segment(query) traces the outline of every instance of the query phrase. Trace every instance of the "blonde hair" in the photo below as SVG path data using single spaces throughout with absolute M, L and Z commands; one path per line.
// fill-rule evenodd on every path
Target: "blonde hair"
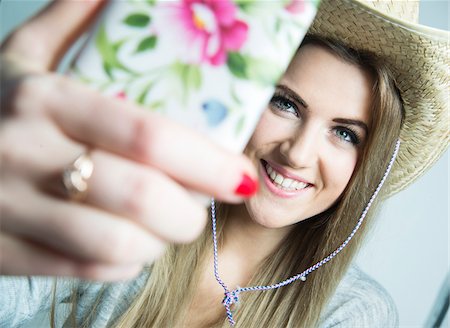
M 373 79 L 372 117 L 370 122 L 371 130 L 366 144 L 353 175 L 340 199 L 333 207 L 323 213 L 298 223 L 272 253 L 261 264 L 248 285 L 267 285 L 279 282 L 308 268 L 333 252 L 348 236 L 355 226 L 360 215 L 384 173 L 400 131 L 403 118 L 403 110 L 402 101 L 391 73 L 382 60 L 369 52 L 352 50 L 339 42 L 309 35 L 301 45 L 314 44 L 324 48 L 343 60 L 356 65 L 369 72 Z M 314 327 L 318 325 L 321 313 L 348 267 L 362 242 L 374 216 L 373 206 L 358 232 L 342 252 L 329 263 L 309 275 L 306 282 L 296 283 L 279 289 L 263 292 L 249 292 L 240 295 L 240 305 L 234 315 L 237 327 Z M 207 253 L 212 250 L 211 230 L 209 225 L 200 238 L 192 244 L 188 245 L 170 247 L 164 256 L 150 268 L 151 273 L 145 286 L 128 309 L 113 325 L 118 328 L 147 327 L 181 327 L 199 279 L 199 268 Z M 218 218 L 218 239 L 222 237 L 223 226 L 226 225 L 227 205 L 219 205 L 217 212 Z M 217 327 L 230 327 L 224 311 L 222 317 L 212 326 Z

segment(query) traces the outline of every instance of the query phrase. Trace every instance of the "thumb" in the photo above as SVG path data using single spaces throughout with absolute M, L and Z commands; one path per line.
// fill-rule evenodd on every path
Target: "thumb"
M 13 33 L 0 48 L 5 56 L 12 56 L 38 70 L 47 70 L 54 69 L 64 54 L 72 44 L 84 31 L 94 19 L 102 6 L 107 1 L 99 0 L 86 0 L 82 1 L 60 0 L 55 0 L 30 20 Z

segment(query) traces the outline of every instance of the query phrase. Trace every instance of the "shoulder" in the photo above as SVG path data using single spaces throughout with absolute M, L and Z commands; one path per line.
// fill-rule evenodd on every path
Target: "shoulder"
M 78 322 L 84 322 L 89 319 L 90 326 L 108 326 L 127 309 L 134 299 L 144 287 L 150 275 L 149 270 L 144 269 L 138 277 L 130 280 L 112 283 L 90 282 L 81 283 L 78 290 L 78 296 L 75 316 Z
M 0 276 L 0 327 L 19 327 L 42 313 L 49 313 L 53 298 L 58 303 L 62 303 L 70 295 L 70 288 L 60 288 L 56 289 L 56 279 L 51 277 L 19 276 Z M 68 285 L 69 281 L 62 281 L 57 285 Z
M 355 265 L 350 267 L 340 283 L 321 316 L 320 327 L 381 327 L 385 328 L 398 327 L 398 314 L 396 306 L 393 300 L 386 290 L 376 281 Z

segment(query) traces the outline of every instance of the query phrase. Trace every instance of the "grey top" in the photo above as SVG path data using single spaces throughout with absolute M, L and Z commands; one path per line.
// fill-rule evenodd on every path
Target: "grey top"
M 320 328 L 337 327 L 347 328 L 354 327 L 380 327 L 385 328 L 398 327 L 398 316 L 396 307 L 392 299 L 382 286 L 355 266 L 351 266 L 340 283 L 336 291 L 321 316 Z M 0 328 L 27 327 L 49 327 L 43 322 L 48 321 L 52 299 L 52 291 L 54 279 L 43 277 L 10 277 L 2 276 L 0 280 Z M 107 284 L 81 282 L 71 279 L 63 280 L 59 278 L 56 296 L 57 309 L 62 311 L 70 301 L 70 296 L 74 287 L 78 287 L 78 306 L 76 315 L 77 320 L 81 320 L 92 311 L 93 306 L 99 292 L 103 292 L 94 315 L 91 327 L 106 327 L 114 322 L 130 304 L 136 294 L 144 284 L 148 274 L 143 273 L 136 279 L 124 282 Z M 70 322 L 65 322 L 66 315 L 62 315 L 60 319 L 56 321 L 58 327 L 70 327 Z

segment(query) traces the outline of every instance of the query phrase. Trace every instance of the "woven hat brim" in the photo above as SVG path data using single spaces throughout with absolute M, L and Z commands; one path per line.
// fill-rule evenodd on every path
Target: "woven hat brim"
M 346 0 L 323 0 L 316 17 L 309 31 L 311 33 L 338 40 L 352 48 L 368 50 L 384 58 L 393 71 L 405 105 L 405 121 L 400 134 L 402 144 L 386 187 L 386 195 L 390 196 L 402 190 L 423 174 L 432 164 L 436 162 L 447 148 L 450 140 L 449 115 L 450 57 L 450 34 L 447 32 L 392 18 L 358 1 Z

